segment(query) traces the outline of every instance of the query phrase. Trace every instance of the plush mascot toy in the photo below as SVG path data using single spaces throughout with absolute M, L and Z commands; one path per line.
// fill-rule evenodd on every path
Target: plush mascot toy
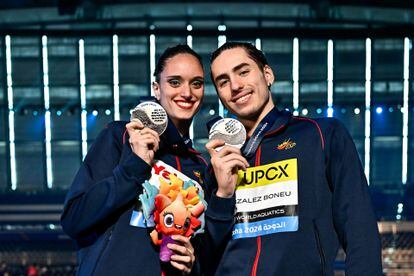
M 205 209 L 205 204 L 200 198 L 199 191 L 191 181 L 183 181 L 171 173 L 170 178 L 171 183 L 167 183 L 164 179 L 160 178 L 160 186 L 157 194 L 155 196 L 155 190 L 149 191 L 154 188 L 144 184 L 144 193 L 140 199 L 143 204 L 143 212 L 147 220 L 152 218 L 155 224 L 155 228 L 150 234 L 153 243 L 160 246 L 160 260 L 167 263 L 173 253 L 167 246 L 168 243 L 176 243 L 171 237 L 173 235 L 182 235 L 188 237 L 195 233 L 202 225 L 201 221 L 197 219 Z

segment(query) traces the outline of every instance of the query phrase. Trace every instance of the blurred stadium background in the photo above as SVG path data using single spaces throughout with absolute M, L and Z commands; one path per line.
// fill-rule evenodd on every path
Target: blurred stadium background
M 74 245 L 61 229 L 59 219 L 65 194 L 85 154 L 99 132 L 109 121 L 129 118 L 129 109 L 135 105 L 139 96 L 150 95 L 151 74 L 157 57 L 166 47 L 179 43 L 187 43 L 202 55 L 209 76 L 209 54 L 226 40 L 250 41 L 266 53 L 277 79 L 272 88 L 272 94 L 279 109 L 287 108 L 302 116 L 334 116 L 344 122 L 354 139 L 369 182 L 382 239 L 384 275 L 414 275 L 414 106 L 413 59 L 414 2 L 398 0 L 355 1 L 320 0 L 310 1 L 232 1 L 224 4 L 219 1 L 47 0 L 0 1 L 0 275 L 73 275 L 76 271 L 76 255 Z M 203 152 L 207 134 L 204 123 L 212 115 L 228 115 L 218 100 L 211 82 L 207 76 L 204 105 L 193 123 L 194 143 Z M 339 252 L 336 264 L 337 274 L 343 276 L 345 253 Z

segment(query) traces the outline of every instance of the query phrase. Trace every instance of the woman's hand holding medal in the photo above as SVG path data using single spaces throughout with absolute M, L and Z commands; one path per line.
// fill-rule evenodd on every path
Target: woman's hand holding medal
M 159 148 L 160 136 L 166 129 L 168 121 L 166 112 L 160 105 L 154 102 L 143 102 L 130 111 L 131 115 L 131 122 L 126 125 L 129 136 L 129 143 L 131 146 L 133 152 L 148 164 L 151 165 L 154 159 L 155 153 Z

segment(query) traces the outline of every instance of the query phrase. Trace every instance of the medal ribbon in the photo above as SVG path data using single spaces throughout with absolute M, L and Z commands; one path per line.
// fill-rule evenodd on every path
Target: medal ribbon
M 245 145 L 243 146 L 242 151 L 243 156 L 247 157 L 251 157 L 256 151 L 258 147 L 263 139 L 266 133 L 274 124 L 278 116 L 277 113 L 274 108 L 264 117 L 256 128 L 253 134 Z

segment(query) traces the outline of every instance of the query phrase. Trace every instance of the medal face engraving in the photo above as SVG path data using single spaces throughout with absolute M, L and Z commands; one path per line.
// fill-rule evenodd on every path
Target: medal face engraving
M 240 149 L 245 142 L 246 138 L 246 132 L 245 128 L 240 121 L 230 118 L 224 118 L 214 123 L 210 130 L 209 135 L 209 140 L 218 139 L 224 140 L 226 145 L 229 145 Z M 218 152 L 221 148 L 221 147 L 215 148 Z
M 164 132 L 167 127 L 168 122 L 168 118 L 166 112 L 162 106 L 157 103 L 153 102 L 144 102 L 137 105 L 134 109 L 130 110 L 130 121 L 140 121 L 144 126 L 149 128 L 155 131 L 160 135 Z

